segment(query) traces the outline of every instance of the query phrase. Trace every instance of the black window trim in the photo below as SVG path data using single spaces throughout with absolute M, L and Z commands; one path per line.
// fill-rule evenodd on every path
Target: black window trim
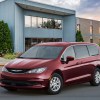
M 61 55 L 60 59 L 61 61 L 61 59 L 63 56 L 63 55 L 65 52 L 69 47 L 73 47 L 74 53 L 75 55 L 75 60 L 86 58 L 88 58 L 86 57 L 80 58 L 76 58 L 76 54 L 74 46 L 75 47 L 76 46 L 86 46 L 86 47 L 88 51 L 88 47 L 87 46 L 91 44 L 76 44 L 74 45 L 67 46 Z M 88 57 L 90 57 L 89 50 L 88 52 L 89 56 Z

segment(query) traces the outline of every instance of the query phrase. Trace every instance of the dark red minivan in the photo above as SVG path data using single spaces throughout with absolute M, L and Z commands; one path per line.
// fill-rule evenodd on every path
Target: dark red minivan
M 90 82 L 90 84 L 94 86 L 98 86 L 100 83 L 100 53 L 99 46 L 95 44 L 89 43 L 82 43 L 64 42 L 56 42 L 52 43 L 42 43 L 34 46 L 24 53 L 22 55 L 3 67 L 1 75 L 0 84 L 0 86 L 10 91 L 14 91 L 18 89 L 37 89 L 35 88 L 41 89 L 45 89 L 47 90 L 49 94 L 55 94 L 59 93 L 64 85 L 78 84 L 79 83 Z

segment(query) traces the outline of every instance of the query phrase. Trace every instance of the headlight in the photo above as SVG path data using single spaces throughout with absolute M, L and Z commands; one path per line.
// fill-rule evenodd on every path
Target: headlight
M 6 68 L 4 66 L 2 69 L 2 72 L 8 72 Z
M 44 68 L 37 68 L 29 71 L 26 73 L 30 73 L 31 74 L 32 73 L 39 74 L 44 72 L 47 68 L 46 67 Z

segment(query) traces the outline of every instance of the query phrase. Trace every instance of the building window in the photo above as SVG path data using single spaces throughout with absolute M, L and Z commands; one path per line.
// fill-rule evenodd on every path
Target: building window
M 37 27 L 37 17 L 32 17 L 32 27 Z
M 90 29 L 90 33 L 92 36 L 93 32 L 93 26 L 91 24 Z
M 31 46 L 31 39 L 30 38 L 26 38 L 25 41 L 25 50 L 28 50 Z
M 32 26 L 31 23 L 31 16 L 25 16 L 25 27 L 31 27 Z
M 62 20 L 58 20 L 58 29 L 62 29 Z
M 38 17 L 38 28 L 42 28 L 43 19 L 40 17 Z
M 80 31 L 80 24 L 77 24 L 77 30 Z
M 90 36 L 90 43 L 93 43 L 93 36 Z
M 93 43 L 93 39 L 90 39 L 90 43 Z
M 93 27 L 94 26 L 90 25 L 90 43 L 93 43 Z
M 99 28 L 99 34 L 100 32 L 100 26 Z
M 27 50 L 31 47 L 39 43 L 48 42 L 61 42 L 62 40 L 62 38 L 25 38 L 25 50 Z
M 93 25 L 93 21 L 91 19 L 90 23 L 91 27 Z
M 52 19 L 48 18 L 50 19 L 46 18 L 39 17 L 29 16 L 25 16 L 25 27 L 29 27 L 42 28 L 56 29 L 62 29 L 62 20 L 61 20 L 57 19 L 59 20 L 53 19 Z
M 42 26 L 43 28 L 47 28 L 47 23 L 48 19 L 47 18 L 43 18 L 43 22 Z

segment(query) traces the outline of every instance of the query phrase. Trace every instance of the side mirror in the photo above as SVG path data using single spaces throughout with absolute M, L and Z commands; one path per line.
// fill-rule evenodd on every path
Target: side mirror
M 64 58 L 61 58 L 61 63 L 64 64 L 65 64 Z
M 74 59 L 75 58 L 71 56 L 67 56 L 66 59 L 66 63 L 70 62 L 68 61 L 73 61 Z

